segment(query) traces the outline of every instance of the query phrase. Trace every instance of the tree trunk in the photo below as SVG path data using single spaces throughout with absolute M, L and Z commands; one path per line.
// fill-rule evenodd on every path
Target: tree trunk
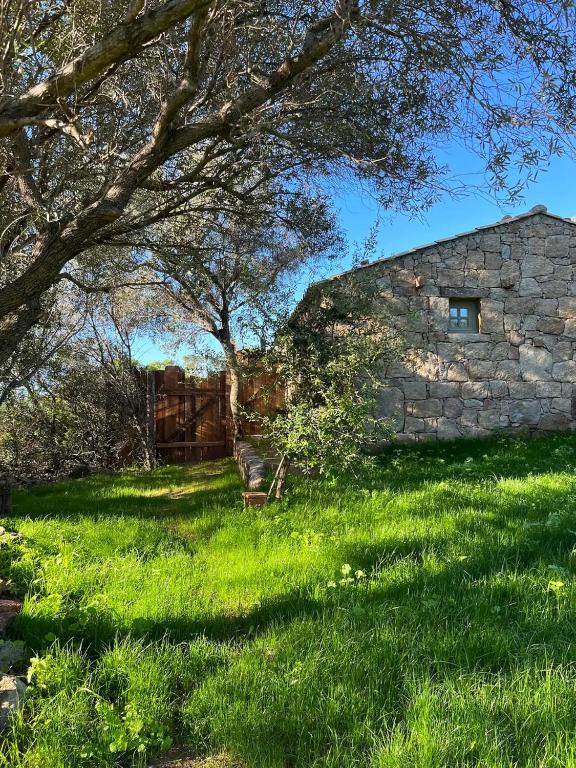
M 240 367 L 237 356 L 235 346 L 231 339 L 220 339 L 225 355 L 230 384 L 229 402 L 233 425 L 233 436 L 234 440 L 243 436 L 242 423 L 239 406 L 239 396 L 241 376 L 240 373 Z

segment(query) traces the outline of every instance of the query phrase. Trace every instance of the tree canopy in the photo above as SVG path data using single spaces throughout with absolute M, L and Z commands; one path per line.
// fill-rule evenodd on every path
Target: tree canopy
M 318 3 L 241 0 L 53 0 L 0 0 L 0 364 L 8 362 L 25 336 L 42 320 L 47 294 L 77 265 L 90 260 L 96 264 L 138 241 L 145 228 L 177 213 L 236 210 L 273 176 L 292 189 L 326 174 L 353 175 L 370 182 L 383 205 L 424 204 L 434 197 L 441 172 L 433 148 L 439 137 L 452 133 L 472 143 L 484 157 L 497 185 L 504 183 L 509 166 L 537 167 L 573 128 L 575 88 L 575 10 L 570 2 L 464 2 L 457 0 L 395 3 L 376 0 L 324 0 Z

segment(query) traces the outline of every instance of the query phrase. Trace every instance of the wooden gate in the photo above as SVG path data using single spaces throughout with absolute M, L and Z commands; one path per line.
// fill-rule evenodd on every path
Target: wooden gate
M 176 366 L 168 366 L 165 370 L 154 372 L 155 396 L 155 439 L 157 454 L 162 461 L 184 463 L 220 458 L 231 454 L 233 435 L 228 403 L 226 376 L 225 372 L 200 380 L 191 379 L 187 381 L 183 370 Z
M 149 421 L 149 433 L 153 438 L 158 458 L 163 462 L 176 463 L 198 462 L 232 455 L 234 430 L 229 404 L 229 383 L 225 372 L 218 373 L 203 379 L 186 378 L 185 372 L 178 366 L 167 366 L 164 370 L 154 371 L 153 376 L 147 375 L 147 410 Z M 239 393 L 239 404 L 249 410 L 262 414 L 273 413 L 283 406 L 284 393 L 277 387 L 273 376 L 263 373 L 242 381 Z M 257 421 L 241 418 L 242 435 L 253 435 L 261 432 L 261 426 Z

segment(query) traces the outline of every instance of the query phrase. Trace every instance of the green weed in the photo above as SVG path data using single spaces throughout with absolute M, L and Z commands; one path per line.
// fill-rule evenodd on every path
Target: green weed
M 555 436 L 539 440 L 506 439 L 389 449 L 365 478 L 322 484 L 294 477 L 284 502 L 244 511 L 235 467 L 228 460 L 194 467 L 166 467 L 152 473 L 92 478 L 17 493 L 13 526 L 22 532 L 29 592 L 14 635 L 24 638 L 35 655 L 30 670 L 32 690 L 1 749 L 0 765 L 18 768 L 63 768 L 142 765 L 172 741 L 188 744 L 193 755 L 224 753 L 248 768 L 379 768 L 469 766 L 576 767 L 576 641 L 576 436 Z

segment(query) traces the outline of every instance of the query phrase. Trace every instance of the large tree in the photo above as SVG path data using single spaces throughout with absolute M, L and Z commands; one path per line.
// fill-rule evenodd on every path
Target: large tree
M 43 317 L 45 298 L 70 262 L 107 257 L 112 250 L 137 240 L 139 230 L 178 211 L 226 208 L 229 200 L 249 197 L 258 184 L 279 173 L 296 184 L 306 176 L 340 172 L 371 180 L 382 203 L 425 202 L 434 192 L 438 168 L 429 146 L 451 130 L 477 144 L 499 184 L 510 161 L 537 166 L 550 150 L 550 138 L 573 123 L 575 84 L 575 10 L 569 2 L 505 2 L 449 0 L 395 4 L 389 0 L 324 0 L 319 3 L 229 0 L 0 0 L 0 364 L 8 362 L 22 340 Z
M 230 379 L 230 406 L 235 425 L 240 423 L 238 400 L 241 366 L 238 350 L 239 342 L 265 350 L 279 325 L 291 309 L 297 292 L 295 284 L 311 267 L 316 270 L 320 264 L 330 262 L 340 254 L 341 238 L 326 201 L 322 198 L 268 184 L 262 188 L 254 206 L 243 206 L 239 213 L 225 215 L 181 216 L 146 232 L 146 248 L 133 252 L 133 271 L 143 270 L 143 278 L 160 286 L 160 299 L 170 319 L 169 323 L 175 337 L 187 344 L 193 343 L 198 336 L 208 335 L 220 347 Z M 160 317 L 163 332 L 167 329 Z

